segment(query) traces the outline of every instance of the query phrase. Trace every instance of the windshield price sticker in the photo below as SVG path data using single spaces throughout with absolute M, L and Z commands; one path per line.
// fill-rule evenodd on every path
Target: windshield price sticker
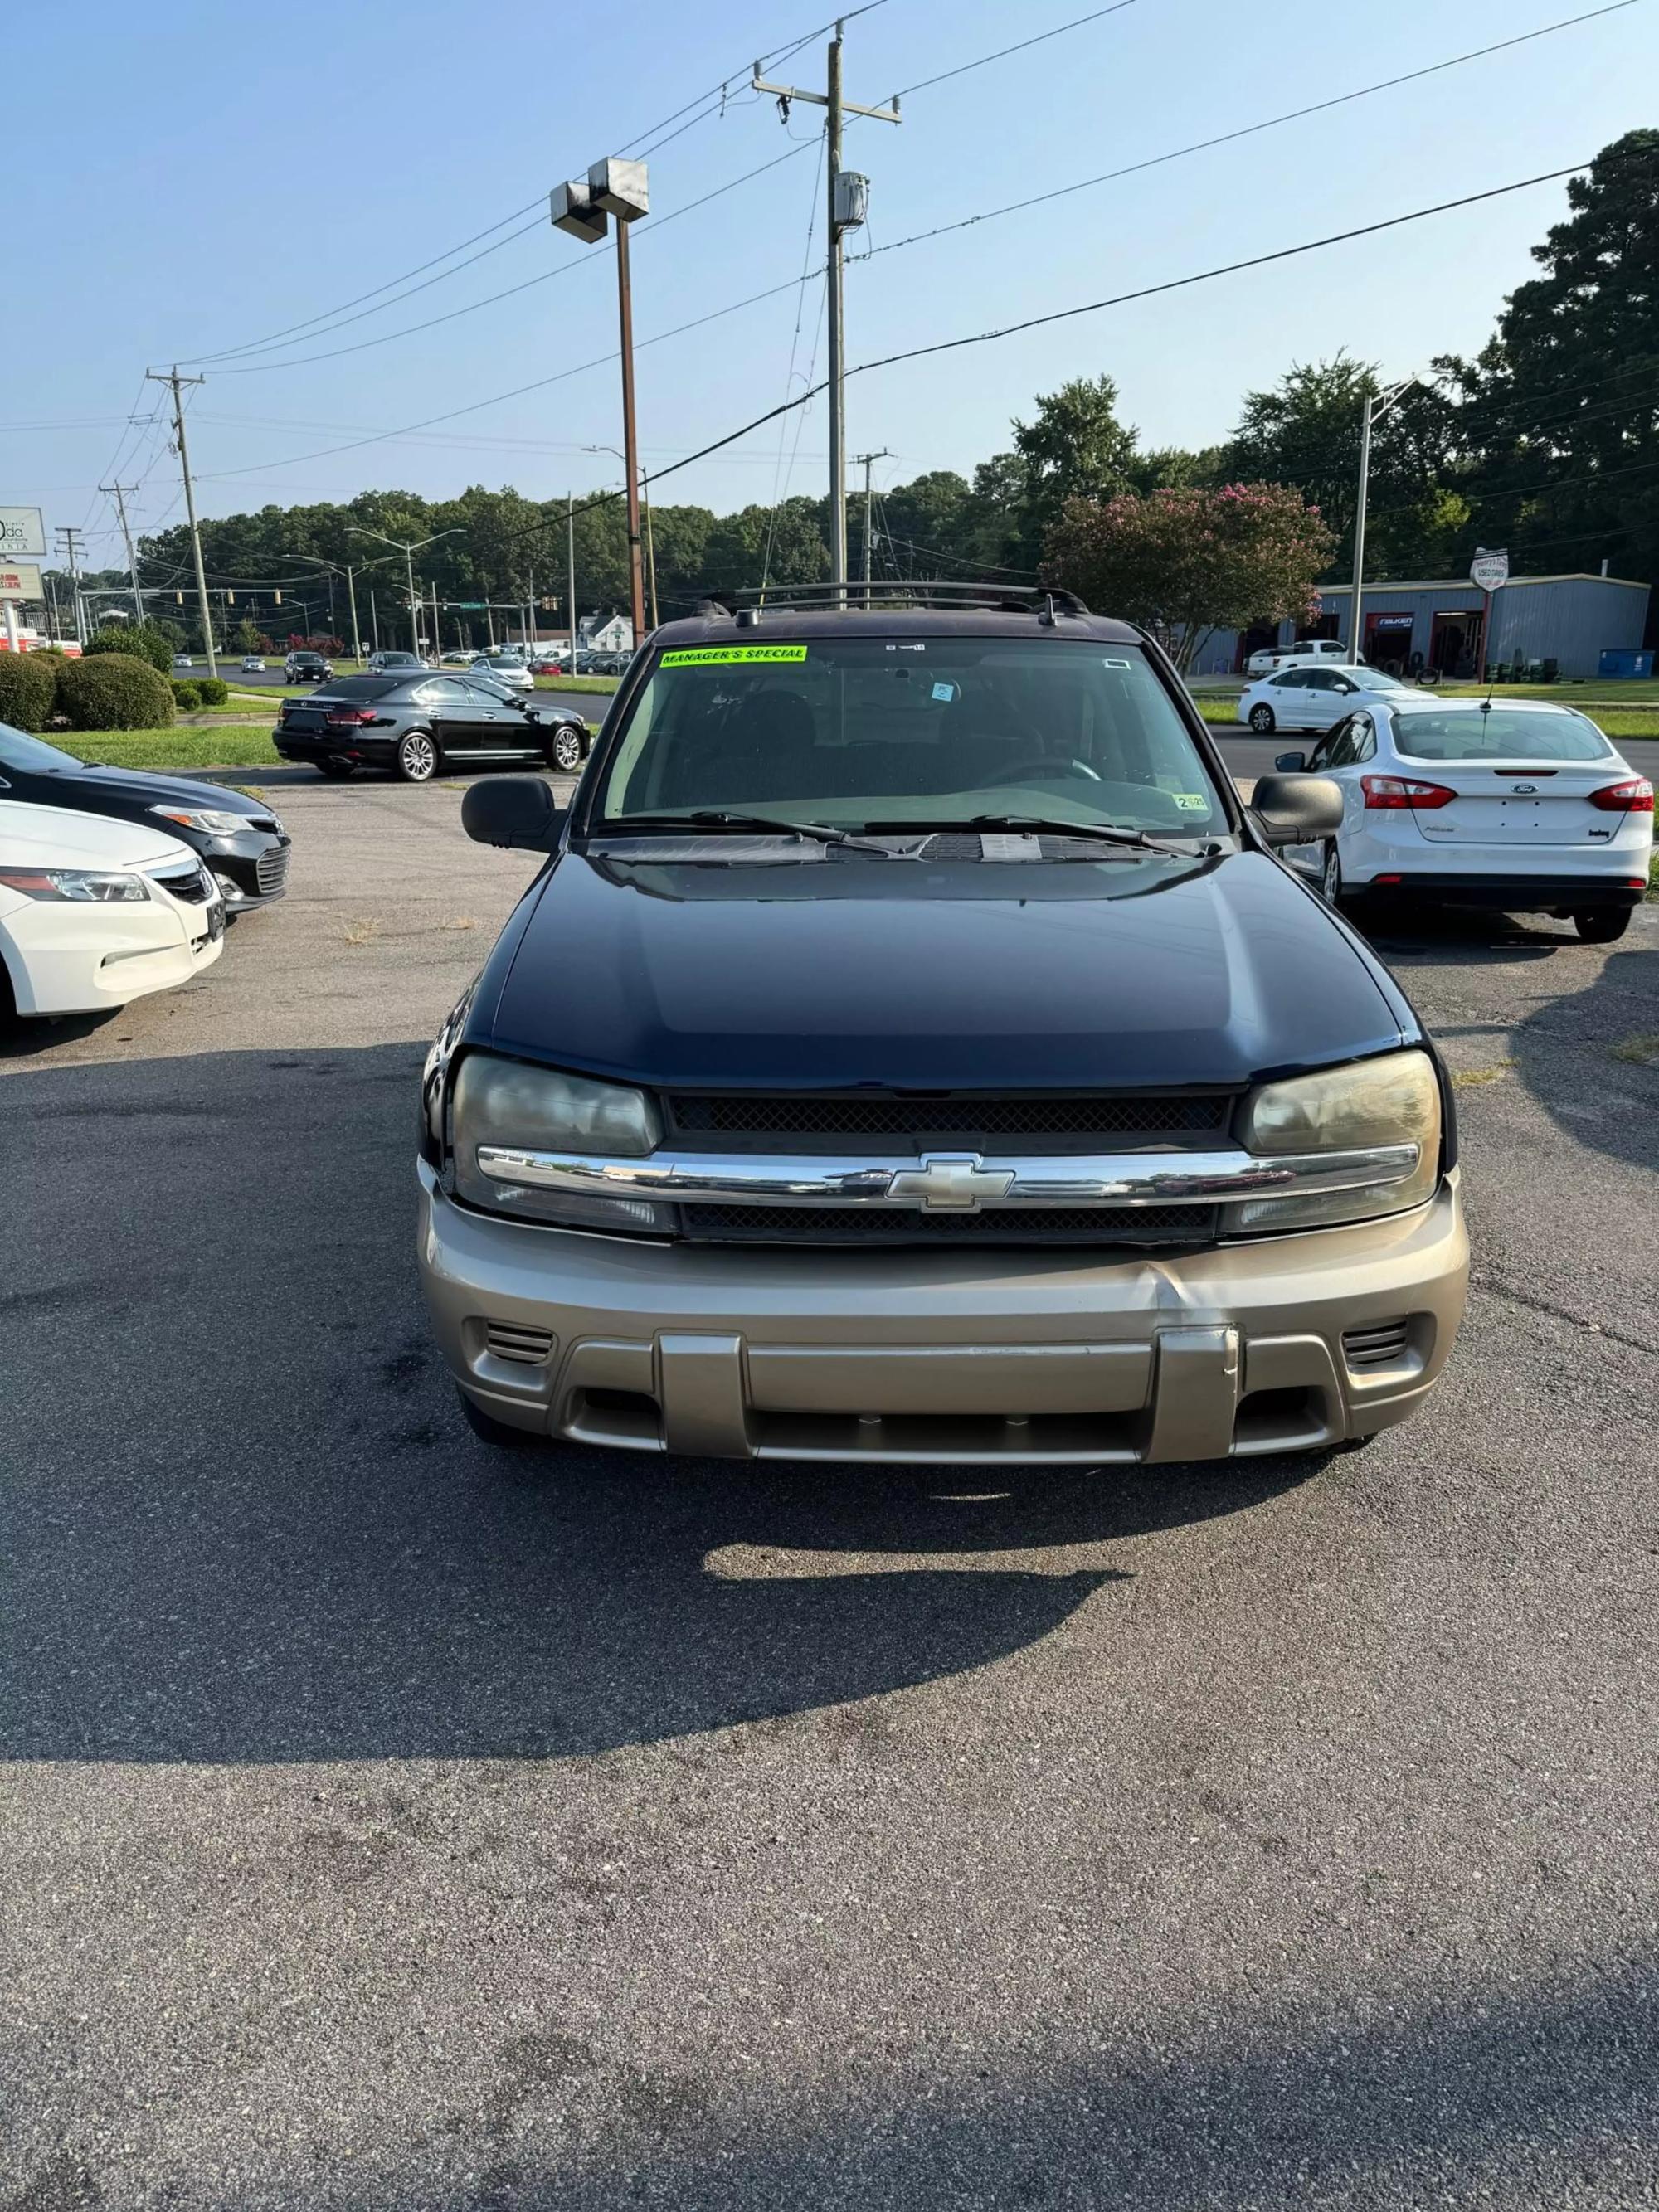
M 1182 811 L 1208 811 L 1208 801 L 1202 793 L 1178 793 L 1172 794 L 1176 806 Z
M 665 668 L 734 664 L 802 663 L 807 659 L 806 645 L 783 645 L 738 646 L 668 651 L 662 653 L 660 665 Z

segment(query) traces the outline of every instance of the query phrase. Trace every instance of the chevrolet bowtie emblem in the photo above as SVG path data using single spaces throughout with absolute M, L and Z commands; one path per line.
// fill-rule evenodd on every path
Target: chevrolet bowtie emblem
M 981 1203 L 1006 1198 L 1016 1180 L 1012 1170 L 987 1170 L 977 1153 L 924 1155 L 919 1167 L 895 1171 L 886 1194 L 890 1201 L 914 1203 L 919 1200 L 924 1210 L 976 1210 Z

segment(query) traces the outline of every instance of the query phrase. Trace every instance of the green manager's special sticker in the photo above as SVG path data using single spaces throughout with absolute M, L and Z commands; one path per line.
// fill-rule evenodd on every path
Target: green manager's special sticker
M 1183 811 L 1209 811 L 1209 802 L 1202 793 L 1177 793 L 1173 794 L 1176 807 Z
M 687 667 L 732 664 L 801 663 L 807 658 L 806 644 L 791 644 L 720 647 L 668 651 L 662 653 L 660 665 L 665 668 Z

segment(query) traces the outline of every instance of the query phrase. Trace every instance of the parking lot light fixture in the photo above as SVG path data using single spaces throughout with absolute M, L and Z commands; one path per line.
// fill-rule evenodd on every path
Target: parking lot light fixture
M 648 177 L 644 162 L 610 158 L 594 164 L 585 179 L 573 179 L 554 188 L 550 197 L 550 217 L 553 226 L 586 244 L 598 243 L 605 237 L 610 216 L 617 217 L 617 248 L 631 615 L 635 644 L 645 633 L 645 599 L 635 411 L 629 234 L 630 223 L 648 212 Z

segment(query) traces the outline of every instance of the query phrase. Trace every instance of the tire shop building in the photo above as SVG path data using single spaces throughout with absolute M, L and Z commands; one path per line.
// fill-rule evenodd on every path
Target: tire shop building
M 1584 679 L 1601 675 L 1604 652 L 1627 656 L 1643 645 L 1650 589 L 1647 584 L 1601 574 L 1565 574 L 1535 577 L 1513 575 L 1492 597 L 1492 662 L 1547 678 Z M 1429 581 L 1367 582 L 1363 592 L 1361 657 L 1370 665 L 1414 676 L 1431 669 L 1448 679 L 1477 676 L 1486 656 L 1486 595 L 1467 578 Z M 1320 586 L 1321 614 L 1310 623 L 1284 623 L 1212 632 L 1193 659 L 1194 676 L 1242 673 L 1248 655 L 1268 647 L 1287 647 L 1303 638 L 1334 637 L 1349 643 L 1352 586 Z

